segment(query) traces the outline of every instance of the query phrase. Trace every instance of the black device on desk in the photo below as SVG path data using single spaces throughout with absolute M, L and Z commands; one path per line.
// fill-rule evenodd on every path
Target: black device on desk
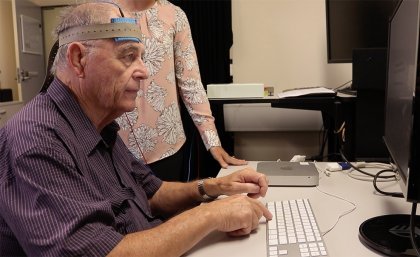
M 384 161 L 387 157 L 387 151 L 382 139 L 384 127 L 384 101 L 386 82 L 386 58 L 388 43 L 388 22 L 399 0 L 377 0 L 373 1 L 359 0 L 326 0 L 327 41 L 328 63 L 352 63 L 352 79 L 351 90 L 357 94 L 354 119 L 349 118 L 353 130 L 351 138 L 347 138 L 345 147 L 351 150 L 353 156 L 346 156 L 349 160 L 370 161 Z M 347 131 L 350 124 L 346 122 Z
M 388 215 L 376 217 L 365 221 L 359 228 L 361 241 L 366 245 L 386 255 L 399 256 L 412 256 L 417 254 L 413 247 L 417 248 L 420 242 L 418 228 L 420 224 L 420 220 L 415 211 L 417 204 L 420 200 L 420 114 L 419 79 L 418 50 L 420 11 L 420 5 L 419 0 L 402 0 L 398 5 L 397 9 L 390 22 L 390 30 L 388 60 L 388 69 L 385 116 L 385 132 L 384 139 L 393 161 L 396 165 L 400 180 L 400 184 L 405 200 L 413 203 L 412 215 Z M 409 234 L 417 246 L 412 247 Z

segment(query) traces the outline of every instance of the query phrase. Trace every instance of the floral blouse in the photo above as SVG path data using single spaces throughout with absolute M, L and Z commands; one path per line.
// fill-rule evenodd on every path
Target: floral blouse
M 125 113 L 116 120 L 121 126 L 120 135 L 130 150 L 137 158 L 142 159 L 147 163 L 152 163 L 163 158 L 170 156 L 177 152 L 185 142 L 186 138 L 182 124 L 178 99 L 183 101 L 202 138 L 207 150 L 211 147 L 221 145 L 214 122 L 207 97 L 201 81 L 195 50 L 187 17 L 181 9 L 166 0 L 159 0 L 149 9 L 133 13 L 140 25 L 143 36 L 142 41 L 145 46 L 145 54 L 143 58 L 149 73 L 149 78 L 142 83 L 136 102 L 136 108 L 131 112 Z

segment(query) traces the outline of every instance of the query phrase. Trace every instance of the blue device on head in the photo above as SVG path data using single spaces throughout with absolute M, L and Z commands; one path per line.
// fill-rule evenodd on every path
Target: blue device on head
M 135 18 L 121 17 L 117 17 L 119 18 L 113 18 L 111 19 L 111 23 L 128 23 L 135 24 L 137 23 Z M 117 37 L 113 39 L 117 42 L 121 41 L 125 41 L 129 40 L 130 41 L 141 42 L 139 38 L 133 37 Z

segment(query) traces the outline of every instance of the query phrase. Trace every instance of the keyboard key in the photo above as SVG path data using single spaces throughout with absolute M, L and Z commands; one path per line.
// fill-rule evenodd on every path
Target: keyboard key
M 278 253 L 280 255 L 287 255 L 288 253 L 288 251 L 286 250 L 279 250 Z

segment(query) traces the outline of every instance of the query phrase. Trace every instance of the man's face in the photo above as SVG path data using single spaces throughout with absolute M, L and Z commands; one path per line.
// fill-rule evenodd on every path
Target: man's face
M 98 107 L 109 115 L 113 115 L 117 117 L 128 111 L 132 111 L 135 107 L 135 100 L 140 87 L 140 82 L 147 78 L 147 70 L 141 58 L 144 52 L 143 45 L 139 43 L 128 41 L 117 43 L 111 40 L 98 40 L 93 47 L 88 48 L 90 52 L 86 58 L 85 77 L 85 84 L 83 88 L 85 95 L 91 103 L 96 103 Z

